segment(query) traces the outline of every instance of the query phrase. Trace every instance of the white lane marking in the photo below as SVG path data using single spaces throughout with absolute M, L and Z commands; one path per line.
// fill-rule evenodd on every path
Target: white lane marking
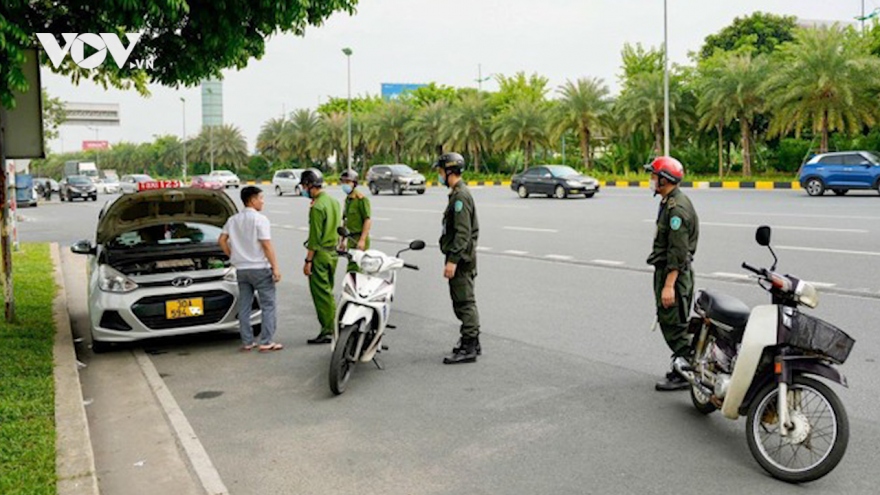
M 828 283 L 811 281 L 805 281 L 808 283 L 818 288 L 832 288 L 836 286 L 837 284 L 832 283 Z
M 520 255 L 524 255 L 529 253 L 526 251 L 510 250 L 506 250 L 502 252 L 505 254 Z
M 784 226 L 772 225 L 773 229 L 778 230 L 790 230 L 803 231 L 824 232 L 845 233 L 866 234 L 870 232 L 862 229 L 842 229 L 828 228 L 810 227 L 788 226 Z M 699 226 L 715 226 L 722 227 L 745 228 L 753 229 L 757 228 L 757 225 L 751 224 L 717 223 L 719 222 L 705 222 L 701 221 Z M 654 223 L 657 221 L 650 219 L 645 219 L 644 222 L 649 223 Z
M 372 209 L 374 210 L 389 211 L 409 212 L 420 213 L 441 214 L 444 212 L 441 210 L 413 209 L 409 208 L 380 207 L 374 206 Z
M 767 216 L 787 217 L 810 218 L 844 219 L 878 220 L 880 220 L 880 217 L 843 215 L 824 215 L 802 214 L 776 213 L 743 212 L 725 212 L 729 215 L 754 216 L 766 217 Z
M 478 250 L 476 251 L 491 251 L 492 249 L 491 247 L 487 247 L 479 246 L 475 248 Z
M 737 273 L 719 272 L 715 272 L 710 275 L 719 277 L 741 279 L 745 280 L 750 278 L 749 275 Z
M 558 230 L 552 229 L 548 229 L 536 228 L 524 227 L 506 226 L 502 228 L 505 230 L 519 231 L 528 232 L 552 233 L 558 233 Z
M 495 204 L 482 204 L 477 205 L 481 208 L 485 208 L 487 207 L 492 208 L 515 209 L 528 209 L 528 207 L 524 206 L 511 205 Z
M 306 227 L 297 227 L 297 230 L 307 232 L 309 229 Z
M 787 246 L 774 246 L 775 249 L 798 251 L 814 252 L 838 254 L 869 256 L 880 256 L 880 252 L 845 250 L 807 247 Z
M 392 220 L 390 218 L 380 217 L 370 217 L 371 220 L 376 221 L 388 221 Z
M 279 225 L 280 228 L 293 230 L 294 229 L 297 227 L 290 225 Z
M 268 213 L 277 214 L 286 214 L 291 213 L 290 211 L 274 210 L 268 209 L 266 210 Z
M 383 236 L 385 237 L 381 237 L 378 239 L 389 241 L 395 241 L 399 239 L 397 237 L 387 236 Z
M 607 260 L 599 259 L 595 259 L 590 262 L 594 263 L 608 265 L 617 266 L 624 265 L 625 263 L 621 261 Z
M 572 260 L 575 258 L 572 256 L 564 255 L 550 254 L 549 255 L 545 255 L 545 258 L 551 259 L 569 261 L 567 260 Z

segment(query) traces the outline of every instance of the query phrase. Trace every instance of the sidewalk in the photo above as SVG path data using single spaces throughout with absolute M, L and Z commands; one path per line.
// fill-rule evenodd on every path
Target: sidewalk
M 208 493 L 192 470 L 189 459 L 182 449 L 173 428 L 169 423 L 168 414 L 156 395 L 163 385 L 157 374 L 152 382 L 147 376 L 152 364 L 139 348 L 132 350 L 125 348 L 96 356 L 90 349 L 86 287 L 86 257 L 72 254 L 65 248 L 61 248 L 61 259 L 72 331 L 78 360 L 87 366 L 79 371 L 100 493 L 107 495 L 134 495 L 164 493 L 179 495 L 203 495 Z M 211 495 L 226 492 L 211 490 Z

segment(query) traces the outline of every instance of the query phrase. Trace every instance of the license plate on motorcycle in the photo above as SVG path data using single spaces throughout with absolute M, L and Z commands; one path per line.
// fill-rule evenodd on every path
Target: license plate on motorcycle
M 170 320 L 175 319 L 194 317 L 202 316 L 204 313 L 204 305 L 203 298 L 199 297 L 200 298 L 192 298 L 166 301 L 166 318 Z

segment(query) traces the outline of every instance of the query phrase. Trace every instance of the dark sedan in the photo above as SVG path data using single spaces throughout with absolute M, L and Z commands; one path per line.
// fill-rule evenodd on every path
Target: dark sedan
M 571 195 L 582 195 L 586 198 L 593 197 L 600 189 L 599 181 L 594 178 L 582 175 L 571 167 L 559 165 L 541 165 L 527 169 L 523 172 L 513 176 L 511 180 L 511 189 L 517 192 L 521 198 L 526 198 L 533 194 L 543 194 L 563 199 Z
M 90 199 L 97 202 L 97 189 L 93 182 L 86 176 L 75 175 L 66 177 L 60 182 L 60 197 L 61 201 L 73 201 L 73 199 L 80 198 L 86 201 Z

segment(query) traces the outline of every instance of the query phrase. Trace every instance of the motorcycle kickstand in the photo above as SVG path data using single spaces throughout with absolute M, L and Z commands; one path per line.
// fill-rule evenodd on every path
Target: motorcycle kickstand
M 377 357 L 373 357 L 372 361 L 376 366 L 379 370 L 384 370 L 384 366 L 381 362 Z

